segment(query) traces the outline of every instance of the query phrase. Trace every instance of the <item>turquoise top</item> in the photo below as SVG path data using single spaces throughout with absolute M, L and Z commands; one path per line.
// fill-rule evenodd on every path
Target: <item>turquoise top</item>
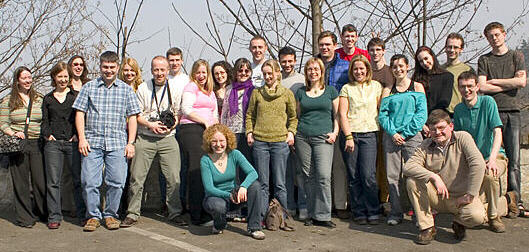
M 301 87 L 296 91 L 295 97 L 300 107 L 300 112 L 297 131 L 307 136 L 317 136 L 329 133 L 333 131 L 333 116 L 332 101 L 338 97 L 337 89 L 331 86 L 326 86 L 323 94 L 317 97 L 311 97 L 306 94 L 306 87 Z
M 493 132 L 495 128 L 504 126 L 500 118 L 496 102 L 491 96 L 483 95 L 485 96 L 478 96 L 476 104 L 470 108 L 464 103 L 459 103 L 454 109 L 454 115 L 453 119 L 454 123 L 454 130 L 461 131 L 465 131 L 471 134 L 478 148 L 486 161 L 489 158 L 493 143 Z M 504 149 L 500 147 L 499 153 L 505 154 Z
M 420 92 L 408 91 L 410 92 L 398 93 L 389 96 L 382 99 L 379 114 L 379 121 L 380 125 L 388 135 L 392 136 L 398 133 L 404 138 L 413 136 L 420 132 L 427 119 L 427 113 L 426 98 L 424 94 Z
M 228 154 L 226 170 L 222 174 L 215 166 L 211 158 L 207 155 L 202 156 L 201 161 L 201 174 L 206 196 L 211 196 L 225 198 L 229 198 L 231 194 L 231 190 L 236 186 L 235 180 L 236 174 L 236 168 L 239 166 L 246 175 L 246 178 L 240 186 L 247 188 L 257 179 L 258 175 L 256 171 L 239 150 L 233 150 Z

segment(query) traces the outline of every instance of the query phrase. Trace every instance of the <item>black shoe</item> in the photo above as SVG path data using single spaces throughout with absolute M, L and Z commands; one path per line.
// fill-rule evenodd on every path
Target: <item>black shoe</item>
M 179 226 L 187 226 L 189 225 L 181 216 L 177 216 L 173 218 L 169 221 L 172 222 L 174 225 Z
M 354 219 L 354 222 L 358 224 L 359 225 L 367 225 L 368 223 L 367 219 L 365 218 L 356 218 L 358 219 Z
M 312 218 L 312 223 L 317 226 L 327 227 L 328 228 L 332 229 L 336 227 L 336 224 L 331 221 L 321 221 L 313 219 Z
M 129 217 L 126 217 L 122 222 L 121 220 L 120 226 L 121 228 L 125 228 L 130 227 L 136 224 L 137 222 L 137 220 L 135 220 Z
M 367 221 L 369 225 L 376 225 L 380 224 L 380 223 L 379 219 L 368 219 Z
M 313 226 L 313 222 L 311 218 L 307 218 L 304 222 L 304 226 Z
M 465 226 L 454 221 L 452 224 L 452 228 L 454 232 L 455 239 L 459 241 L 463 240 L 465 238 L 466 234 L 466 228 Z

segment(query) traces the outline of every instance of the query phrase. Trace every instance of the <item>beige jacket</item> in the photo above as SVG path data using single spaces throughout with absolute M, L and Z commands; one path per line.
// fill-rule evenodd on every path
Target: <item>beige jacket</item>
M 408 177 L 414 178 L 425 183 L 428 183 L 430 176 L 435 173 L 441 177 L 447 188 L 451 197 L 458 197 L 467 193 L 474 196 L 478 196 L 483 179 L 486 165 L 484 160 L 472 137 L 469 133 L 462 131 L 454 131 L 451 139 L 444 152 L 429 138 L 423 141 L 414 154 L 406 163 L 403 170 L 404 175 Z

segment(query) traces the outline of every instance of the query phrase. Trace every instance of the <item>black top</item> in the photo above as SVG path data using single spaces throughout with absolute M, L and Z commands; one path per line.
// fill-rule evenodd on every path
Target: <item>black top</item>
M 402 93 L 409 92 L 414 92 L 415 90 L 415 83 L 417 82 L 411 81 L 409 86 L 405 91 L 401 92 L 397 90 L 396 85 L 396 84 L 393 85 L 391 89 L 390 94 Z
M 448 72 L 443 72 L 445 73 L 431 75 L 430 78 L 428 87 L 426 91 L 427 102 L 428 114 L 433 110 L 438 109 L 442 109 L 447 110 L 451 100 L 453 88 L 453 75 Z
M 41 136 L 47 139 L 52 134 L 56 140 L 69 140 L 72 136 L 77 134 L 75 127 L 75 111 L 72 107 L 78 92 L 72 90 L 66 94 L 66 99 L 61 103 L 53 96 L 53 91 L 44 96 L 42 106 L 42 113 Z

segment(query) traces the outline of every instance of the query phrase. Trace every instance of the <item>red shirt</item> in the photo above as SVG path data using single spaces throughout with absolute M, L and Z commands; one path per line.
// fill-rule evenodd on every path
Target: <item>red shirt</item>
M 362 55 L 366 57 L 370 62 L 371 60 L 371 58 L 367 50 L 364 50 L 357 47 L 355 47 L 354 53 L 350 55 L 347 55 L 342 47 L 336 50 L 336 51 L 339 55 L 341 59 L 349 61 L 351 61 L 352 58 L 357 55 Z

